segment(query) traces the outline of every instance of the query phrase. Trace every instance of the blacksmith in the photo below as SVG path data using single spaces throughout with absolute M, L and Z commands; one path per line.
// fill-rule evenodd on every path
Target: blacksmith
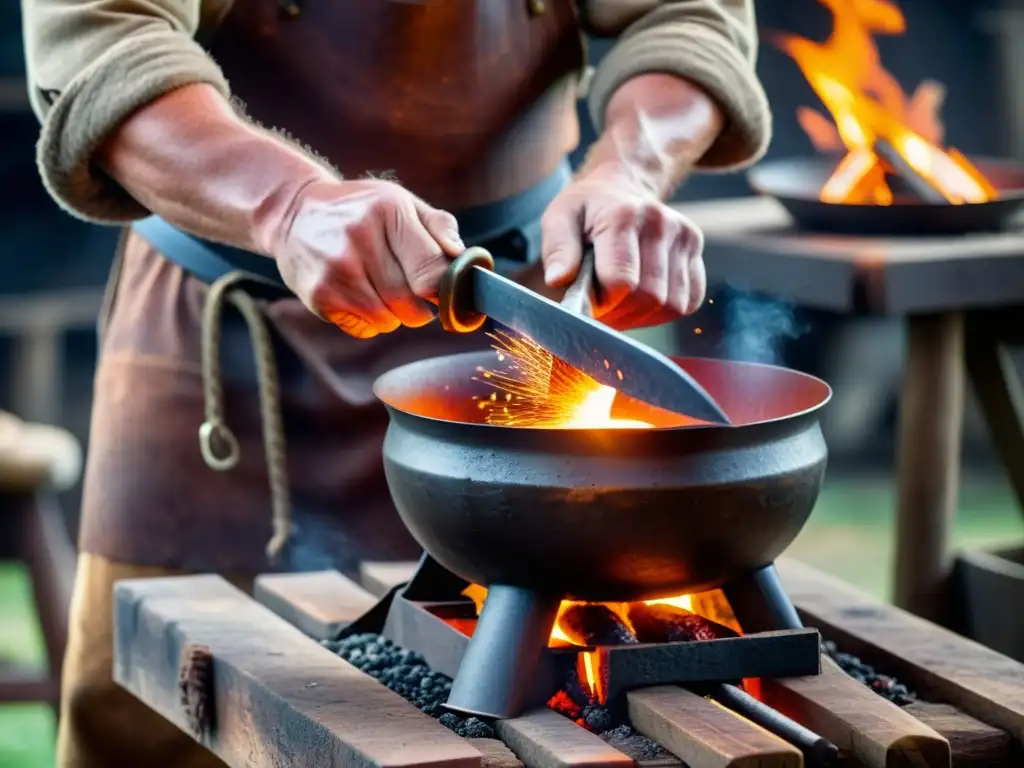
M 705 292 L 701 234 L 662 202 L 690 171 L 734 169 L 757 159 L 768 141 L 771 119 L 753 66 L 757 39 L 750 0 L 22 0 L 32 103 L 42 123 L 37 162 L 48 191 L 73 216 L 125 227 L 104 313 L 82 516 L 81 550 L 65 669 L 58 766 L 219 766 L 219 761 L 111 683 L 111 593 L 114 580 L 201 571 L 228 574 L 240 584 L 268 568 L 353 570 L 359 560 L 413 559 L 419 551 L 392 509 L 382 472 L 381 443 L 387 417 L 370 392 L 373 378 L 399 364 L 480 344 L 480 339 L 445 334 L 432 320 L 430 303 L 448 260 L 468 245 L 485 245 L 513 277 L 555 290 L 572 280 L 585 238 L 593 241 L 604 302 L 598 315 L 619 329 L 657 324 L 696 310 Z M 590 113 L 601 135 L 574 178 L 565 160 L 579 139 L 574 105 L 586 79 Z M 586 77 L 583 30 L 621 37 L 592 77 Z

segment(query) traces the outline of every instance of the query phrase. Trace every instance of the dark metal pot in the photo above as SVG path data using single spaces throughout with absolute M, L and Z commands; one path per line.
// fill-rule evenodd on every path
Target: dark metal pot
M 391 420 L 384 444 L 385 471 L 397 509 L 415 538 L 441 565 L 468 581 L 485 585 L 502 584 L 580 600 L 631 601 L 709 589 L 770 563 L 793 541 L 811 512 L 823 481 L 827 453 L 817 414 L 832 394 L 828 385 L 812 376 L 773 366 L 695 358 L 675 359 L 719 401 L 736 426 L 654 429 L 560 430 L 483 425 L 473 396 L 490 392 L 472 378 L 478 366 L 494 364 L 494 353 L 484 352 L 425 360 L 392 370 L 375 382 L 375 394 L 389 409 Z

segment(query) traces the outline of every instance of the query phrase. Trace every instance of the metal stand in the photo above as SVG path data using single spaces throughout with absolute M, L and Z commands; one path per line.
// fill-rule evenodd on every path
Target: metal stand
M 493 584 L 488 589 L 487 599 L 467 648 L 446 705 L 448 709 L 464 714 L 489 718 L 504 718 L 544 702 L 532 700 L 535 687 L 532 681 L 547 677 L 544 667 L 548 660 L 547 645 L 561 601 L 560 597 L 544 596 L 519 588 Z
M 795 608 L 782 587 L 776 568 L 771 564 L 723 587 L 724 592 L 742 629 L 744 634 L 787 629 L 798 629 L 804 627 Z

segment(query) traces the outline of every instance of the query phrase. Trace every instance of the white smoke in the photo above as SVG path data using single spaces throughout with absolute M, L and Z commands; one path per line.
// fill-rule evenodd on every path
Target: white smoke
M 784 346 L 787 341 L 797 339 L 809 330 L 809 325 L 797 320 L 793 308 L 786 303 L 761 297 L 735 293 L 726 303 L 725 332 L 722 344 L 725 358 L 778 365 L 784 364 L 783 356 Z

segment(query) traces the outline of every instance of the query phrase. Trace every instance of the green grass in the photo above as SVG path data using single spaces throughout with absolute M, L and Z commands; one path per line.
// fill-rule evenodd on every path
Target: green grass
M 845 478 L 839 481 L 827 483 L 811 518 L 787 554 L 852 583 L 879 598 L 889 600 L 891 587 L 891 561 L 893 549 L 895 496 L 891 481 Z M 960 510 L 954 522 L 952 540 L 954 548 L 961 549 L 981 547 L 1024 539 L 1024 518 L 1008 485 L 1003 480 L 965 478 L 960 491 Z
M 892 527 L 894 500 L 891 482 L 873 479 L 838 479 L 827 483 L 813 516 L 788 554 L 855 584 L 881 598 L 888 598 L 890 585 L 890 561 L 893 539 Z M 966 479 L 961 490 L 961 511 L 956 520 L 953 537 L 956 548 L 983 546 L 1024 538 L 1024 520 L 1008 487 L 1002 482 Z M 47 768 L 53 765 L 55 721 L 48 707 L 28 706 L 0 706 L 0 768 Z M 32 611 L 29 586 L 22 570 L 12 565 L 0 564 L 0 658 L 25 663 L 42 663 L 43 657 L 39 629 Z
M 0 563 L 0 655 L 0 661 L 43 665 L 44 656 L 39 625 L 35 618 L 29 583 L 24 571 L 14 564 Z M 48 768 L 54 764 L 54 746 L 55 720 L 50 708 L 40 705 L 0 705 L 0 766 L 14 768 Z

